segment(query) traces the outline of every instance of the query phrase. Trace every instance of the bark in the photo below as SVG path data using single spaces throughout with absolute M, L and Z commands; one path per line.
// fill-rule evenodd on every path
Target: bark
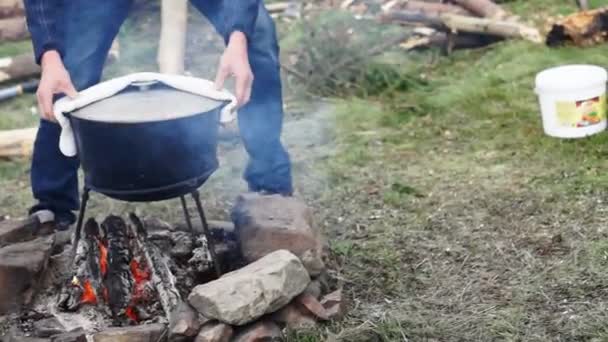
M 453 2 L 482 17 L 498 19 L 505 19 L 510 15 L 502 7 L 496 4 L 490 0 L 452 0 Z
M 0 19 L 18 16 L 23 16 L 25 12 L 23 0 L 0 0 Z
M 37 130 L 37 128 L 27 128 L 25 129 L 20 129 L 5 131 L 0 131 L 0 158 L 26 157 L 31 155 L 33 150 L 33 146 Z
M 29 36 L 29 32 L 27 26 L 25 17 L 17 17 L 4 19 L 0 19 L 0 41 L 14 41 L 21 40 Z
M 158 60 L 159 68 L 161 73 L 181 74 L 184 70 L 185 45 L 186 41 L 187 23 L 187 0 L 162 0 L 161 15 L 161 29 L 158 56 Z

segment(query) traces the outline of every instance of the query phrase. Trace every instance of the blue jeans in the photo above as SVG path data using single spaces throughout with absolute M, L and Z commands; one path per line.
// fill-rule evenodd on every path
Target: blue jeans
M 249 103 L 239 110 L 238 124 L 244 145 L 250 157 L 244 176 L 251 191 L 260 191 L 290 195 L 292 191 L 291 167 L 289 157 L 280 140 L 283 116 L 281 83 L 279 68 L 279 50 L 274 23 L 261 2 L 254 34 L 249 43 L 249 57 L 254 77 L 251 99 Z M 65 1 L 61 31 L 65 40 L 65 50 L 64 63 L 77 90 L 81 90 L 96 84 L 100 81 L 104 63 L 112 42 L 128 14 L 131 4 L 130 0 L 72 0 Z M 78 209 L 79 204 L 77 171 L 79 166 L 79 160 L 62 155 L 58 147 L 60 128 L 56 123 L 41 120 L 34 147 L 31 176 L 33 194 L 38 203 L 30 211 L 46 209 L 54 212 L 58 220 L 74 223 L 75 217 L 72 211 Z M 218 33 L 224 33 L 222 18 L 221 0 L 191 0 L 192 4 L 213 24 Z

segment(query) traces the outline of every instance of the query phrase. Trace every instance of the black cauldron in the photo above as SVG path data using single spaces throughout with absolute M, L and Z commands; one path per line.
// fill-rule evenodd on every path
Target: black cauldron
M 178 90 L 159 82 L 131 85 L 116 95 L 94 103 L 67 114 L 74 132 L 78 154 L 84 171 L 86 187 L 115 199 L 136 202 L 160 201 L 185 195 L 199 188 L 219 166 L 216 151 L 220 112 L 225 103 Z

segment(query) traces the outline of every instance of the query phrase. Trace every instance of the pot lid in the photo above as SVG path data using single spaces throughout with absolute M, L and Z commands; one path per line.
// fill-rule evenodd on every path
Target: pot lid
M 107 97 L 75 110 L 70 115 L 86 120 L 117 123 L 127 123 L 161 121 L 175 119 L 212 111 L 227 103 L 191 93 L 171 87 L 159 81 L 145 81 L 133 83 L 114 95 Z

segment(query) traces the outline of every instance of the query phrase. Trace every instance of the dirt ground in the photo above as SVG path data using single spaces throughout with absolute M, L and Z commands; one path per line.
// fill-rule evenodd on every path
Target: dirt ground
M 533 86 L 533 76 L 543 68 L 561 63 L 584 62 L 606 65 L 607 46 L 583 50 L 568 48 L 554 50 L 519 42 L 505 42 L 484 50 L 458 53 L 450 57 L 439 57 L 434 52 L 408 57 L 404 67 L 419 86 L 397 95 L 361 99 L 327 100 L 309 99 L 307 106 L 289 101 L 284 140 L 292 155 L 297 193 L 314 207 L 318 226 L 323 229 L 338 260 L 331 274 L 344 284 L 350 303 L 349 313 L 343 321 L 320 326 L 318 330 L 291 334 L 288 340 L 292 341 L 608 341 L 608 238 L 606 195 L 607 133 L 580 141 L 563 141 L 543 136 Z M 202 189 L 206 207 L 213 219 L 226 219 L 235 196 L 246 188 L 240 177 L 246 158 L 239 141 L 223 142 L 220 151 L 222 166 Z M 30 204 L 28 161 L 0 161 L 0 214 L 19 217 Z M 172 202 L 134 206 L 93 197 L 92 214 L 123 213 L 134 209 L 172 221 L 181 219 L 178 205 Z M 539 6 L 562 13 L 574 10 L 569 1 L 543 2 L 517 0 L 511 6 L 529 11 Z M 4 120 L 14 126 L 23 124 L 24 107 L 20 109 Z M 141 59 L 142 49 L 126 49 L 125 58 Z M 133 66 L 126 63 L 110 72 L 123 73 Z M 134 25 L 126 28 L 136 34 L 139 27 Z

